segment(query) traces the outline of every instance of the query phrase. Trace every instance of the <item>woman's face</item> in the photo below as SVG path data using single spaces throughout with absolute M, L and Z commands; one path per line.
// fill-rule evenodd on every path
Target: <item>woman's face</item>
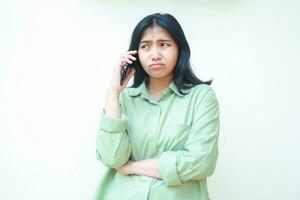
M 167 78 L 172 80 L 173 76 L 173 70 L 176 64 L 178 55 L 178 48 L 174 40 L 170 34 L 163 28 L 159 26 L 155 25 L 151 27 L 146 28 L 141 36 L 141 38 L 138 49 L 138 54 L 140 62 L 142 66 L 148 75 L 152 78 Z

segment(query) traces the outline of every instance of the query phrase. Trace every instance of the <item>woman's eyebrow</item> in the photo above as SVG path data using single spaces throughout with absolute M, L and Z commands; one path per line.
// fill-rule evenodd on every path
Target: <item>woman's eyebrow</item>
M 167 39 L 160 39 L 157 41 L 164 42 L 171 42 L 171 40 Z M 143 40 L 139 43 L 147 43 L 152 42 L 152 40 Z

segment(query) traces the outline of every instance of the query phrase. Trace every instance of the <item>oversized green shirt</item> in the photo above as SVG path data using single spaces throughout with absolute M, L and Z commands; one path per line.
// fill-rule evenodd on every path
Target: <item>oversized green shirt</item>
M 122 114 L 121 119 L 107 115 L 103 109 L 96 138 L 96 153 L 97 159 L 106 166 L 105 171 L 99 186 L 96 190 L 94 200 L 210 200 L 207 188 L 207 182 L 206 178 L 212 175 L 216 165 L 218 154 L 219 116 L 219 108 L 215 93 L 209 85 L 201 84 L 183 92 L 188 92 L 188 95 L 181 95 L 173 81 L 165 88 L 161 92 L 160 98 L 156 101 L 149 94 L 147 88 L 148 78 L 137 88 L 124 88 L 120 94 L 119 98 Z M 158 169 L 162 179 L 145 176 L 135 175 L 125 175 L 115 170 L 130 160 L 137 161 L 151 158 L 158 159 Z

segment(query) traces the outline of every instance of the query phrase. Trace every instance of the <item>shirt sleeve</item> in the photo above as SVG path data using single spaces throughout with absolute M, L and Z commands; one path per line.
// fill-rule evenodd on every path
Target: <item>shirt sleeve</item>
M 210 86 L 203 97 L 195 105 L 195 110 L 193 122 L 184 150 L 176 151 L 167 151 L 162 153 L 158 160 L 158 169 L 162 178 L 166 185 L 170 186 L 181 185 L 189 181 L 195 181 L 203 179 L 212 175 L 215 169 L 218 155 L 219 118 L 219 106 L 214 92 Z
M 130 139 L 127 133 L 128 121 L 126 114 L 122 111 L 122 113 L 121 118 L 119 118 L 107 115 L 103 109 L 101 113 L 100 123 L 99 124 L 96 139 L 96 155 L 97 159 L 101 161 L 104 165 L 110 168 L 117 168 L 121 166 L 127 162 L 130 156 L 131 152 L 131 144 Z M 119 99 L 122 110 L 122 100 L 121 95 Z

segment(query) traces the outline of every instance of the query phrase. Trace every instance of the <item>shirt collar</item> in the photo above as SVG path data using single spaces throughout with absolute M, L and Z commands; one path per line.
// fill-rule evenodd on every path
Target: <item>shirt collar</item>
M 128 90 L 128 94 L 131 96 L 136 96 L 140 94 L 144 97 L 147 98 L 151 97 L 150 96 L 147 89 L 147 85 L 149 82 L 149 77 L 146 77 L 144 80 L 138 87 L 134 88 L 130 88 L 130 90 Z M 161 94 L 164 95 L 170 92 L 173 92 L 179 96 L 185 96 L 180 93 L 178 88 L 174 82 L 173 80 L 166 88 L 162 89 Z

